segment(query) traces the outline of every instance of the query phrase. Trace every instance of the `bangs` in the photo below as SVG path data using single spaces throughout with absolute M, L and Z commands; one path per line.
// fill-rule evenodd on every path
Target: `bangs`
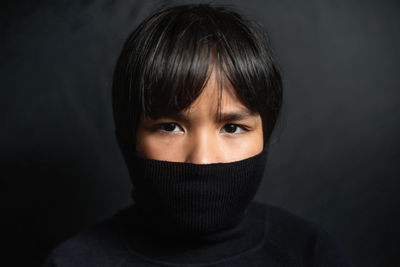
M 217 88 L 220 102 L 224 81 L 226 86 L 233 87 L 234 91 L 241 102 L 252 111 L 258 106 L 248 100 L 253 95 L 256 99 L 254 85 L 260 77 L 253 75 L 261 72 L 256 68 L 261 64 L 253 61 L 260 57 L 255 53 L 257 48 L 251 37 L 250 30 L 236 20 L 228 16 L 229 21 L 220 15 L 209 12 L 208 16 L 198 14 L 194 11 L 189 13 L 183 10 L 173 16 L 158 16 L 157 26 L 150 30 L 149 39 L 146 43 L 146 47 L 150 48 L 147 55 L 147 61 L 142 63 L 144 67 L 140 87 L 140 91 L 142 107 L 141 111 L 142 115 L 155 119 L 165 116 L 174 115 L 189 107 L 197 98 L 205 87 L 212 72 L 215 71 L 218 84 Z M 201 14 L 201 9 L 196 11 Z
M 134 136 L 141 116 L 145 116 L 154 119 L 175 115 L 189 107 L 198 97 L 206 86 L 211 74 L 215 72 L 218 85 L 215 90 L 218 90 L 218 113 L 220 109 L 220 105 L 223 87 L 232 89 L 239 101 L 252 112 L 259 113 L 263 120 L 263 127 L 270 128 L 269 123 L 275 124 L 277 114 L 272 114 L 273 120 L 267 118 L 271 113 L 278 112 L 280 108 L 281 92 L 281 82 L 279 74 L 275 67 L 264 36 L 255 30 L 257 26 L 245 20 L 238 14 L 221 7 L 211 7 L 207 5 L 185 5 L 168 8 L 160 11 L 145 20 L 133 33 L 128 39 L 121 54 L 114 74 L 113 91 L 114 117 L 117 124 L 117 129 L 128 128 L 129 136 Z M 119 121 L 128 125 L 118 125 Z
M 152 51 L 151 59 L 146 63 L 140 92 L 142 107 L 141 111 L 143 115 L 155 119 L 162 117 L 176 114 L 187 108 L 196 100 L 203 90 L 215 68 L 216 62 L 211 44 L 197 42 L 195 38 L 187 38 L 192 36 L 180 35 L 179 40 L 171 40 L 171 44 L 165 43 L 159 45 L 158 50 Z
M 146 46 L 150 48 L 144 66 L 139 94 L 141 95 L 141 111 L 142 115 L 155 119 L 162 117 L 176 114 L 188 108 L 198 97 L 206 85 L 211 75 L 215 70 L 218 80 L 219 97 L 222 93 L 222 70 L 219 50 L 219 45 L 217 39 L 219 35 L 211 29 L 215 28 L 209 19 L 182 11 L 174 16 L 166 16 L 158 18 L 157 26 L 152 29 L 150 35 L 154 37 L 149 39 Z

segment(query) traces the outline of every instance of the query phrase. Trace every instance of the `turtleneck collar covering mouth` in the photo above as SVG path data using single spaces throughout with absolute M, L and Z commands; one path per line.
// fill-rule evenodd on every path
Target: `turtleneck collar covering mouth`
M 136 152 L 135 146 L 127 141 L 116 132 L 117 139 L 129 170 L 133 186 L 132 196 L 141 215 L 149 228 L 156 233 L 165 237 L 186 238 L 195 238 L 211 234 L 234 227 L 240 223 L 244 217 L 247 209 L 254 197 L 257 191 L 262 178 L 267 159 L 267 145 L 259 154 L 243 160 L 226 163 L 198 164 L 162 161 L 144 158 Z

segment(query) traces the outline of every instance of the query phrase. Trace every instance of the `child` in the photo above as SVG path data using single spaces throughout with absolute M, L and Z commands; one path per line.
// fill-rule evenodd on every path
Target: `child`
M 282 100 L 282 82 L 269 48 L 258 28 L 238 14 L 225 8 L 202 4 L 170 7 L 159 11 L 145 20 L 127 40 L 116 67 L 113 86 L 113 107 L 117 138 L 132 178 L 134 205 L 120 212 L 102 224 L 67 241 L 55 250 L 49 258 L 48 265 L 63 266 L 348 266 L 348 262 L 328 235 L 317 227 L 281 209 L 252 201 L 261 180 L 266 162 L 269 140 L 280 111 Z

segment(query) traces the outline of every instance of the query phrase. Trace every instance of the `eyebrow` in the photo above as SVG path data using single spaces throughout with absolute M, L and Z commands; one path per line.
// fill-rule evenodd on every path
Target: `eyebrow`
M 245 110 L 240 110 L 242 111 L 235 112 L 231 112 L 216 114 L 215 120 L 218 122 L 233 121 L 238 121 L 247 119 L 250 117 L 252 117 L 256 115 L 254 114 L 256 113 Z
M 247 119 L 256 115 L 256 112 L 252 112 L 247 110 L 238 110 L 240 111 L 226 112 L 216 113 L 214 118 L 216 122 L 221 123 L 221 122 L 234 121 L 239 121 Z M 159 119 L 163 117 L 166 118 L 175 119 L 179 121 L 188 122 L 189 120 L 187 116 L 183 113 L 181 112 L 177 112 L 179 113 L 164 114 L 166 115 L 159 118 L 154 118 L 155 120 Z

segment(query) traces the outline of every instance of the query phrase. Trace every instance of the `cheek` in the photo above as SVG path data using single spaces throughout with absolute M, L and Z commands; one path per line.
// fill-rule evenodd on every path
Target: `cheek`
M 236 155 L 236 158 L 233 160 L 240 160 L 250 158 L 262 152 L 263 146 L 259 144 L 261 143 L 255 142 L 254 141 L 256 140 L 251 140 L 247 142 L 242 142 L 242 143 L 235 147 L 231 147 L 232 153 L 232 155 Z
M 137 152 L 141 155 L 147 158 L 158 160 L 167 161 L 181 161 L 182 156 L 181 156 L 183 149 L 182 144 L 173 138 L 159 138 L 150 135 L 148 136 L 145 135 L 138 137 L 138 141 L 136 145 Z
M 233 140 L 225 142 L 224 151 L 225 149 L 225 157 L 224 161 L 229 162 L 241 160 L 254 156 L 262 152 L 263 148 L 263 140 L 262 136 L 257 135 L 254 135 L 243 138 L 240 138 Z

